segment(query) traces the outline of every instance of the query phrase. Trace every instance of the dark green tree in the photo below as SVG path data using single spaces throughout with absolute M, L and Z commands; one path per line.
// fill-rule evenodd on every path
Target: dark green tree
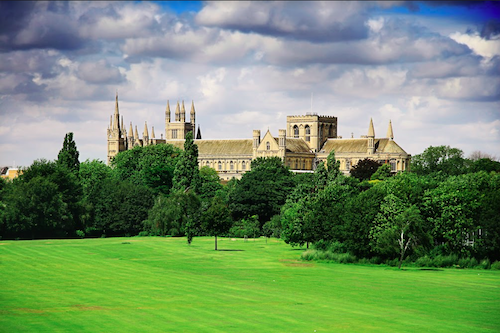
M 365 158 L 357 163 L 356 165 L 351 168 L 350 172 L 351 176 L 356 178 L 360 180 L 361 181 L 366 180 L 370 180 L 371 176 L 376 173 L 376 172 L 381 166 L 382 165 L 378 162 L 368 158 Z
M 180 158 L 181 150 L 169 144 L 159 144 L 145 147 L 137 146 L 132 149 L 121 152 L 115 156 L 111 163 L 113 167 L 113 174 L 120 180 L 126 180 L 139 185 L 143 185 L 148 187 L 156 194 L 161 193 L 168 194 L 173 185 L 174 170 Z
M 258 215 L 261 226 L 273 216 L 278 214 L 288 195 L 291 192 L 295 185 L 292 174 L 288 168 L 284 165 L 279 157 L 273 157 L 269 158 L 258 158 L 251 162 L 251 170 L 243 174 L 242 178 L 236 184 L 235 188 L 229 195 L 229 207 L 235 220 L 239 220 L 243 218 L 247 218 L 254 215 Z
M 384 180 L 389 178 L 392 176 L 391 169 L 390 165 L 386 163 L 386 164 L 381 165 L 371 176 L 370 179 L 373 180 Z
M 200 181 L 200 185 L 198 191 L 201 199 L 209 199 L 214 197 L 218 192 L 222 191 L 223 187 L 220 181 L 220 179 L 217 173 L 214 169 L 207 166 L 203 166 L 199 171 Z
M 335 152 L 333 149 L 329 154 L 327 158 L 327 167 L 328 171 L 329 179 L 333 179 L 341 175 L 340 166 L 340 161 L 337 161 L 335 156 Z
M 176 190 L 193 189 L 191 190 L 197 191 L 199 186 L 200 181 L 199 177 L 198 156 L 198 146 L 194 142 L 193 138 L 193 134 L 191 131 L 186 134 L 184 145 L 184 150 L 181 155 L 180 159 L 176 166 L 174 173 L 174 180 L 173 189 Z
M 321 161 L 314 172 L 313 181 L 314 183 L 315 191 L 317 191 L 321 190 L 327 185 L 328 181 L 328 172 L 325 167 L 325 165 L 323 161 Z
M 79 165 L 80 165 L 79 158 L 79 153 L 75 142 L 73 139 L 73 134 L 74 133 L 70 132 L 66 134 L 63 142 L 63 146 L 58 155 L 57 163 L 62 166 L 66 167 L 74 173 L 78 175 Z
M 206 234 L 210 235 L 215 237 L 215 249 L 217 252 L 217 237 L 224 234 L 229 231 L 232 225 L 231 213 L 221 197 L 219 196 L 213 197 L 207 210 L 203 212 L 202 219 L 202 227 Z

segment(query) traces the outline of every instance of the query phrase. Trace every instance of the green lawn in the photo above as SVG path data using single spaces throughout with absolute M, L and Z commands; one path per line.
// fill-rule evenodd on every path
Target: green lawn
M 213 251 L 213 238 L 195 238 L 190 247 L 184 238 L 141 238 L 140 237 L 72 240 L 0 241 L 0 332 L 325 332 L 340 331 L 419 332 L 430 331 L 453 332 L 500 332 L 500 271 L 442 269 L 438 270 L 422 270 L 414 268 L 400 271 L 386 267 L 303 262 L 299 260 L 301 252 L 277 240 L 240 240 L 220 239 L 219 248 L 227 251 Z

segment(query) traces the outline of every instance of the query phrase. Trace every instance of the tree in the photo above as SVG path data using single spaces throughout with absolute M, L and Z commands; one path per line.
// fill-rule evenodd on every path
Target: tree
M 113 235 L 117 236 L 130 235 L 137 235 L 142 229 L 142 222 L 148 217 L 148 212 L 154 204 L 154 196 L 151 189 L 143 185 L 133 183 L 129 181 L 122 181 L 112 178 L 106 178 L 101 183 L 95 195 L 94 204 L 95 217 L 94 224 L 89 226 L 93 233 L 101 233 L 105 235 Z
M 410 246 L 417 246 L 426 236 L 423 227 L 424 222 L 417 207 L 406 203 L 393 194 L 389 194 L 384 199 L 379 213 L 375 219 L 370 235 L 372 240 L 372 245 L 377 252 L 387 255 L 392 255 L 399 252 L 399 263 L 398 268 L 400 269 L 404 258 Z
M 384 180 L 389 178 L 392 176 L 391 169 L 390 165 L 386 163 L 386 164 L 381 165 L 376 171 L 376 172 L 371 175 L 370 180 Z
M 222 235 L 228 231 L 232 225 L 232 221 L 230 212 L 227 206 L 223 201 L 221 197 L 216 196 L 212 198 L 211 203 L 207 210 L 203 214 L 202 219 L 202 223 L 203 229 L 209 234 L 207 235 L 215 236 L 215 249 L 217 252 L 217 236 Z
M 246 218 L 254 215 L 258 215 L 261 226 L 273 216 L 278 214 L 288 195 L 292 190 L 294 186 L 293 175 L 288 168 L 284 165 L 279 157 L 272 157 L 270 158 L 258 158 L 251 162 L 251 170 L 243 174 L 242 178 L 237 183 L 229 198 L 229 207 L 235 220 Z
M 361 181 L 366 180 L 370 180 L 370 178 L 381 166 L 382 165 L 378 162 L 368 158 L 365 158 L 357 163 L 356 165 L 351 168 L 350 172 L 351 176 L 355 177 Z
M 340 166 L 340 161 L 337 161 L 335 157 L 335 152 L 333 149 L 329 154 L 327 158 L 327 163 L 328 175 L 329 179 L 333 179 L 340 175 L 341 175 Z
M 200 181 L 200 185 L 198 191 L 201 199 L 206 199 L 213 198 L 218 192 L 222 190 L 223 186 L 220 182 L 220 179 L 217 173 L 214 169 L 207 166 L 203 166 L 199 171 Z
M 315 189 L 315 191 L 318 191 L 322 189 L 327 185 L 328 181 L 328 172 L 325 167 L 325 165 L 323 161 L 321 161 L 314 172 L 313 180 Z
M 24 169 L 22 174 L 18 177 L 19 182 L 29 183 L 34 179 L 38 177 L 44 178 L 57 185 L 57 190 L 61 195 L 61 197 L 68 212 L 68 217 L 62 220 L 64 223 L 61 227 L 67 235 L 72 234 L 74 231 L 82 228 L 81 222 L 82 206 L 81 202 L 82 194 L 82 188 L 79 182 L 77 174 L 70 170 L 67 166 L 59 164 L 58 162 L 48 161 L 44 159 L 34 161 L 29 167 Z
M 121 152 L 115 156 L 111 163 L 113 170 L 113 174 L 120 180 L 126 180 L 136 184 L 147 186 L 156 194 L 161 193 L 168 194 L 173 184 L 174 170 L 180 158 L 181 150 L 169 144 L 160 144 L 146 147 L 137 146 L 132 149 Z
M 190 188 L 197 192 L 200 180 L 199 178 L 198 155 L 198 146 L 194 143 L 193 136 L 193 132 L 189 131 L 186 135 L 184 145 L 184 150 L 181 155 L 180 159 L 175 168 L 174 175 L 174 182 L 173 187 L 175 190 L 188 189 Z
M 417 173 L 419 175 L 427 175 L 440 172 L 446 175 L 459 175 L 467 172 L 467 160 L 463 158 L 463 151 L 457 148 L 452 148 L 449 146 L 438 146 L 436 147 L 430 146 L 421 154 L 416 155 L 412 157 L 410 167 L 411 172 Z
M 75 142 L 73 139 L 73 134 L 74 133 L 70 132 L 65 135 L 65 137 L 63 142 L 63 146 L 58 155 L 57 163 L 62 166 L 66 167 L 74 173 L 77 174 L 79 169 L 80 162 L 79 161 L 79 153 Z
M 478 172 L 482 171 L 491 172 L 500 172 L 500 162 L 492 160 L 493 159 L 487 158 L 483 158 L 475 160 L 471 163 L 470 170 L 472 172 Z

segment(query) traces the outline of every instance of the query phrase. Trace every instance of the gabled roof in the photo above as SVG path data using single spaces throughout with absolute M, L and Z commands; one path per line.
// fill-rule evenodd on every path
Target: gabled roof
M 311 150 L 307 144 L 303 139 L 297 138 L 287 138 L 286 141 L 286 151 L 290 152 L 303 153 L 307 153 L 311 152 Z
M 356 139 L 328 139 L 320 150 L 329 153 L 333 150 L 337 153 L 366 153 L 368 146 L 368 138 L 358 138 Z M 381 138 L 379 139 L 374 139 L 375 150 L 375 154 L 380 153 L 390 153 L 407 154 L 396 142 L 387 138 Z
M 227 156 L 234 155 L 252 155 L 253 153 L 252 139 L 236 139 L 232 140 L 230 139 L 228 140 L 195 140 L 194 142 L 198 147 L 199 155 L 216 155 L 220 156 L 227 155 Z M 185 148 L 184 147 L 184 140 L 167 140 L 166 143 L 171 144 L 181 149 Z

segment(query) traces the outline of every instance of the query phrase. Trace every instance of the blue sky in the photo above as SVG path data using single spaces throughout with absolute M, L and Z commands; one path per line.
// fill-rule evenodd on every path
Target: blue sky
M 286 116 L 310 111 L 310 97 L 314 94 L 313 112 L 338 117 L 338 133 L 344 137 L 365 135 L 372 117 L 377 136 L 385 136 L 388 122 L 392 121 L 396 142 L 410 154 L 418 154 L 431 145 L 448 145 L 462 149 L 466 155 L 478 150 L 500 158 L 500 26 L 498 2 L 396 2 L 299 2 L 217 2 L 157 2 L 137 1 L 133 2 L 0 2 L 0 161 L 0 165 L 28 165 L 38 158 L 55 159 L 67 132 L 73 132 L 82 159 L 106 159 L 106 129 L 114 109 L 115 92 L 119 92 L 120 110 L 128 129 L 130 122 L 142 132 L 146 121 L 159 137 L 163 131 L 165 103 L 194 102 L 203 137 L 207 139 L 234 138 L 251 138 L 253 129 L 270 130 L 275 136 L 286 123 Z

